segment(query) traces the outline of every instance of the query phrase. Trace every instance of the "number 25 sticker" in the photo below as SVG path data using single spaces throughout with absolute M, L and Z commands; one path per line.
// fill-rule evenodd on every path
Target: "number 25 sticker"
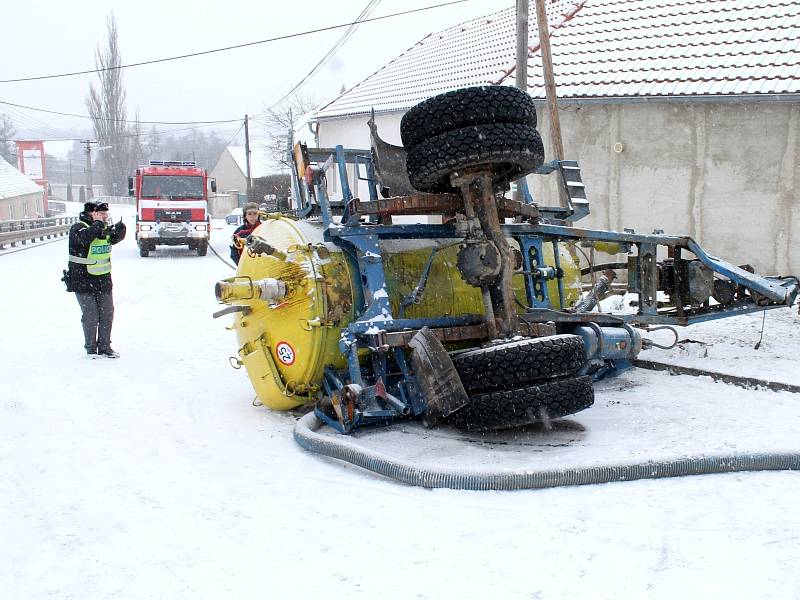
M 291 345 L 286 342 L 279 342 L 276 347 L 276 353 L 278 358 L 281 363 L 288 366 L 293 364 L 295 361 L 295 352 Z

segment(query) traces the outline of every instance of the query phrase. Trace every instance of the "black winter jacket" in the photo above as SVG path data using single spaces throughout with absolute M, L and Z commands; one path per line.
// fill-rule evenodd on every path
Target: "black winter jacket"
M 110 227 L 101 221 L 92 221 L 91 217 L 83 211 L 79 217 L 79 222 L 72 225 L 69 234 L 69 254 L 84 258 L 88 256 L 89 248 L 93 240 L 108 235 L 111 244 L 116 244 L 125 238 L 126 230 L 124 223 L 120 222 Z M 89 275 L 86 265 L 69 261 L 68 274 L 70 291 L 78 293 L 101 292 L 110 292 L 112 288 L 111 274 L 99 275 Z
M 234 238 L 239 238 L 243 241 L 262 223 L 259 219 L 255 224 L 251 225 L 246 220 L 243 224 L 236 228 L 233 234 Z M 230 245 L 230 256 L 233 262 L 238 265 L 241 256 L 241 252 L 234 245 Z

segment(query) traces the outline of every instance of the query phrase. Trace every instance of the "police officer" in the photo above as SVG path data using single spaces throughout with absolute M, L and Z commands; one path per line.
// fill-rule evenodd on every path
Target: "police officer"
M 119 354 L 112 349 L 110 335 L 113 321 L 114 307 L 112 295 L 111 263 L 110 256 L 112 246 L 125 239 L 126 227 L 121 220 L 112 226 L 107 225 L 109 207 L 107 203 L 86 202 L 77 222 L 71 228 L 69 234 L 69 264 L 66 276 L 68 290 L 75 293 L 82 312 L 82 321 L 87 355 L 92 358 L 103 356 L 110 358 L 118 358 Z

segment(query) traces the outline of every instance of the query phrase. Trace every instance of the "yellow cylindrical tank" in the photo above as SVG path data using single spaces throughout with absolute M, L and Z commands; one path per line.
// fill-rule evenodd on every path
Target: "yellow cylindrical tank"
M 262 223 L 253 233 L 278 251 L 271 255 L 252 255 L 245 249 L 235 276 L 217 284 L 217 298 L 242 308 L 233 319 L 239 345 L 238 360 L 245 368 L 260 401 L 272 409 L 288 409 L 318 399 L 325 365 L 344 368 L 347 361 L 338 348 L 341 331 L 355 318 L 354 305 L 361 296 L 360 277 L 357 267 L 337 245 L 323 242 L 322 223 L 273 215 Z M 424 292 L 419 302 L 405 308 L 404 318 L 427 318 L 484 313 L 480 290 L 463 281 L 456 266 L 459 240 L 386 240 L 381 245 L 387 292 L 393 315 L 399 318 L 401 302 L 416 286 L 433 249 L 438 246 Z M 560 265 L 565 272 L 564 287 L 567 304 L 572 304 L 580 294 L 580 271 L 567 249 L 559 244 Z M 522 305 L 526 304 L 523 275 L 514 275 L 515 292 Z M 544 244 L 546 263 L 553 265 L 553 244 Z M 557 280 L 547 283 L 550 298 L 558 299 Z

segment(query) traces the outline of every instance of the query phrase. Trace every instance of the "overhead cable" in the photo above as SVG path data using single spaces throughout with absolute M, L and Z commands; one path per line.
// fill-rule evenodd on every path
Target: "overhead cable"
M 242 118 L 219 120 L 174 122 L 175 121 L 151 121 L 105 118 L 101 117 L 97 118 L 86 115 L 56 111 L 40 108 L 23 105 L 0 100 L 0 104 L 44 113 L 88 119 L 122 123 L 170 125 L 210 125 L 239 122 Z
M 471 0 L 455 0 L 427 7 L 404 11 L 358 21 L 314 29 L 230 46 L 168 57 L 108 67 L 56 74 L 42 75 L 0 80 L 0 83 L 13 83 L 76 76 L 135 67 L 194 57 L 227 51 L 257 45 L 310 35 L 363 23 L 372 22 L 458 4 L 470 1 Z
M 309 79 L 320 70 L 335 53 L 349 38 L 355 31 L 360 23 L 366 22 L 368 16 L 372 11 L 380 2 L 380 0 L 370 0 L 355 20 L 340 38 L 304 77 L 277 101 L 272 104 L 268 110 L 270 110 L 276 107 L 299 88 Z

